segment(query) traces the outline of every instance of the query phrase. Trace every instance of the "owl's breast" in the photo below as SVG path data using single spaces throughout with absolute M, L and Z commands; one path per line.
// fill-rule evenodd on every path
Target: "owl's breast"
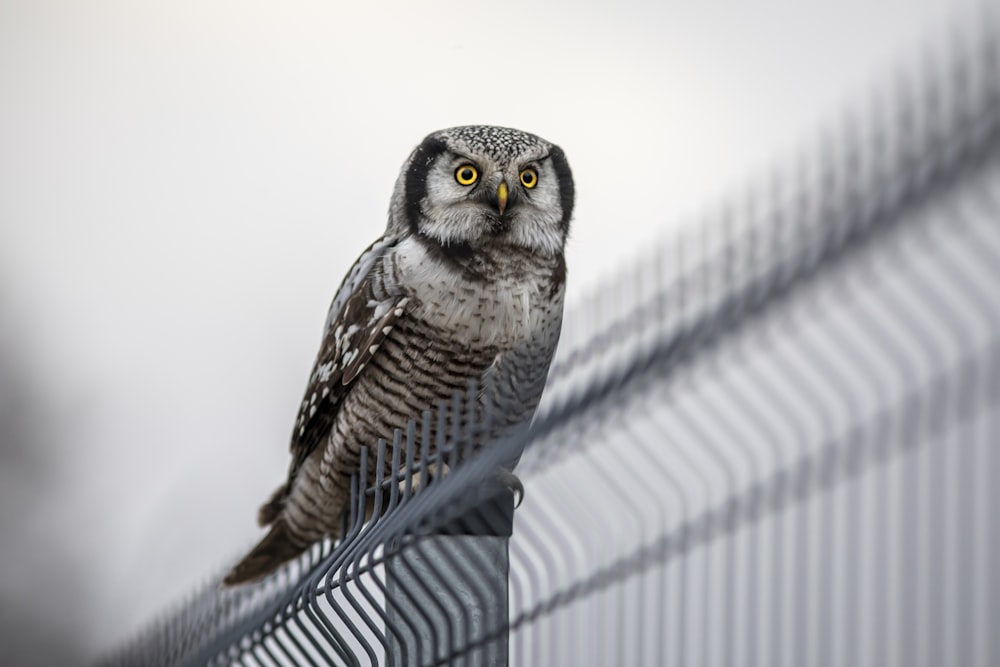
M 528 341 L 550 337 L 552 328 L 557 329 L 561 320 L 563 291 L 560 284 L 554 291 L 551 262 L 527 261 L 522 256 L 494 257 L 490 262 L 471 267 L 443 261 L 417 240 L 408 239 L 398 244 L 396 254 L 390 258 L 392 275 L 400 288 L 412 299 L 411 316 L 435 330 L 440 337 L 465 348 L 492 348 L 502 351 L 512 349 Z

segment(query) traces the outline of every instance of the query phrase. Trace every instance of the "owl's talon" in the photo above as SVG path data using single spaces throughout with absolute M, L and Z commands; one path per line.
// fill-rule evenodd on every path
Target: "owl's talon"
M 498 481 L 513 492 L 515 499 L 515 509 L 519 507 L 524 498 L 525 492 L 524 486 L 520 479 L 510 471 L 502 467 L 497 474 Z
M 439 463 L 431 463 L 427 467 L 414 471 L 410 477 L 411 489 L 411 495 L 417 493 L 421 488 L 437 479 L 442 479 L 450 473 L 450 466 L 446 463 L 443 462 Z M 406 468 L 400 470 L 400 480 L 398 484 L 400 493 L 405 494 L 407 482 L 406 477 Z

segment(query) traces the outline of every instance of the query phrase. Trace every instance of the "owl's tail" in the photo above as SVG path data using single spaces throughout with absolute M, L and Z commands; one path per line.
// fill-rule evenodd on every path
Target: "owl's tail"
M 285 522 L 280 518 L 275 520 L 269 532 L 226 576 L 223 581 L 224 586 L 233 586 L 257 580 L 276 570 L 280 565 L 294 558 L 304 552 L 307 547 L 299 544 L 289 533 Z

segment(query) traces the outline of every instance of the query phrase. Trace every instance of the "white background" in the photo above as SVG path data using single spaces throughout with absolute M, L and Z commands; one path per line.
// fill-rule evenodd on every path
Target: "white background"
M 737 2 L 497 3 L 162 1 L 7 0 L 0 4 L 0 437 L 0 615 L 8 656 L 27 650 L 38 664 L 94 654 L 131 634 L 256 539 L 255 511 L 286 473 L 288 436 L 332 293 L 360 250 L 381 233 L 397 168 L 427 132 L 456 124 L 487 123 L 519 127 L 561 144 L 575 172 L 578 196 L 569 254 L 571 301 L 632 255 L 791 150 L 933 36 L 941 36 L 956 8 L 954 1 Z

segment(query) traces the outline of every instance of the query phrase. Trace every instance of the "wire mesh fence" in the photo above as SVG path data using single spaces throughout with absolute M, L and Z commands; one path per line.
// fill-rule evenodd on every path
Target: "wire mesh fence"
M 463 452 L 492 417 L 476 410 L 477 388 L 366 451 L 340 541 L 316 545 L 306 557 L 257 585 L 222 591 L 210 585 L 106 660 L 108 664 L 200 664 L 834 665 L 1000 665 L 1000 490 L 1000 125 L 1000 33 L 990 17 L 893 77 L 798 163 L 776 172 L 643 258 L 567 315 L 564 337 L 542 404 L 530 428 L 509 435 L 466 461 Z M 494 471 L 523 452 L 518 471 L 527 492 L 518 509 Z

